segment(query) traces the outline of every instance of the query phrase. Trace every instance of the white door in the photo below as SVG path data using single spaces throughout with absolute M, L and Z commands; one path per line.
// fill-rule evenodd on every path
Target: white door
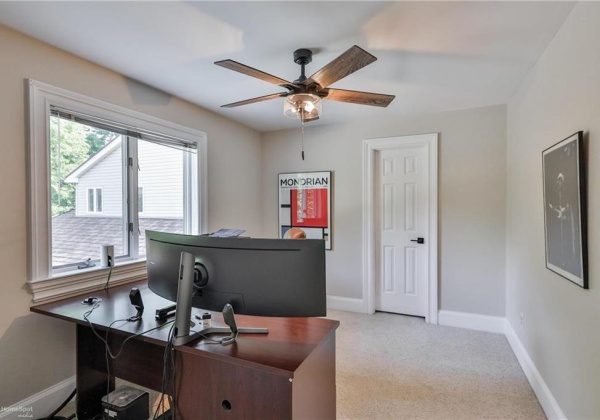
M 419 316 L 427 316 L 427 289 L 429 258 L 428 246 L 429 236 L 429 167 L 428 150 L 426 145 L 413 145 L 391 149 L 377 150 L 375 158 L 375 186 L 374 203 L 375 231 L 375 310 Z

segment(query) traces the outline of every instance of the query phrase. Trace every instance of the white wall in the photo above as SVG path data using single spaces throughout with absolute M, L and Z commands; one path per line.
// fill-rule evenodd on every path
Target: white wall
M 301 138 L 300 128 L 263 134 L 263 208 L 265 233 L 273 237 L 277 237 L 277 173 L 282 172 L 328 170 L 334 171 L 333 194 L 333 251 L 327 251 L 327 294 L 335 296 L 362 299 L 362 145 L 363 139 L 436 132 L 440 132 L 439 169 L 439 233 L 440 309 L 504 317 L 505 239 L 505 212 L 506 110 L 504 106 L 490 107 L 400 118 L 383 118 L 359 122 L 306 128 L 305 151 L 306 161 L 300 160 Z M 324 114 L 328 104 L 324 102 Z
M 261 195 L 260 136 L 257 132 L 164 93 L 150 88 L 103 68 L 0 26 L 0 126 L 2 130 L 0 137 L 0 177 L 3 181 L 0 187 L 0 265 L 2 269 L 0 282 L 0 406 L 9 406 L 57 383 L 74 374 L 74 325 L 30 313 L 31 296 L 24 287 L 27 279 L 26 176 L 26 78 L 31 78 L 206 132 L 208 139 L 208 209 L 209 231 L 225 226 L 240 226 L 246 228 L 251 236 L 262 234 L 261 203 L 255 198 Z M 44 413 L 34 413 L 37 418 Z
M 507 317 L 566 417 L 576 419 L 600 418 L 600 294 L 599 279 L 600 225 L 598 219 L 600 212 L 600 193 L 598 187 L 600 180 L 600 3 L 580 2 L 575 8 L 508 107 L 507 186 Z M 541 152 L 548 147 L 579 130 L 585 131 L 585 147 L 588 181 L 588 222 L 589 290 L 585 290 L 545 268 L 544 226 Z M 520 326 L 520 313 L 524 315 L 524 325 Z

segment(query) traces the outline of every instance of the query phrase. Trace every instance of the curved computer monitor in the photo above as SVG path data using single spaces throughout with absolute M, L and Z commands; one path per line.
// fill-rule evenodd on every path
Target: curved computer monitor
M 259 316 L 292 317 L 326 316 L 325 245 L 323 240 L 256 239 L 252 238 L 226 238 L 184 235 L 146 230 L 148 287 L 155 293 L 173 302 L 177 300 L 181 253 L 186 252 L 194 256 L 195 263 L 193 307 L 220 312 L 226 303 L 231 304 L 235 313 Z

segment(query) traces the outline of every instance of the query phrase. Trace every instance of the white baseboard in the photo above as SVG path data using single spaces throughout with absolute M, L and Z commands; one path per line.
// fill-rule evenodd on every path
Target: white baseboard
M 505 335 L 533 390 L 548 419 L 567 419 L 559 405 L 524 347 L 510 323 L 506 320 L 505 325 Z
M 25 418 L 45 418 L 61 405 L 76 387 L 75 377 L 74 376 L 55 385 L 29 397 L 9 407 L 3 407 L 0 411 L 0 419 Z
M 439 311 L 438 324 L 440 325 L 464 328 L 497 333 L 504 333 L 505 321 L 504 317 L 491 316 L 468 313 L 441 310 Z
M 548 419 L 567 419 L 559 405 L 519 339 L 516 333 L 506 318 L 441 310 L 439 314 L 439 325 L 457 327 L 504 334 L 508 341 Z M 65 400 L 75 387 L 75 377 L 71 377 L 45 390 L 0 411 L 0 419 L 15 418 L 19 413 L 24 414 L 31 413 L 34 418 L 42 418 L 48 415 Z M 360 313 L 365 313 L 365 307 L 362 299 L 349 298 L 336 296 L 327 296 L 327 308 Z
M 342 297 L 338 296 L 332 296 L 328 295 L 326 303 L 328 309 L 347 311 L 350 312 L 365 313 L 365 305 L 362 299 Z

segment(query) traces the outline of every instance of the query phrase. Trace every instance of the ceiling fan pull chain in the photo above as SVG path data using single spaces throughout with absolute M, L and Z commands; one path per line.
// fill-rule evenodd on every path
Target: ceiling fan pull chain
M 302 159 L 304 162 L 304 132 L 305 124 L 304 119 L 302 114 L 301 123 L 302 142 L 302 151 L 301 153 Z M 303 110 L 300 111 L 303 113 Z

